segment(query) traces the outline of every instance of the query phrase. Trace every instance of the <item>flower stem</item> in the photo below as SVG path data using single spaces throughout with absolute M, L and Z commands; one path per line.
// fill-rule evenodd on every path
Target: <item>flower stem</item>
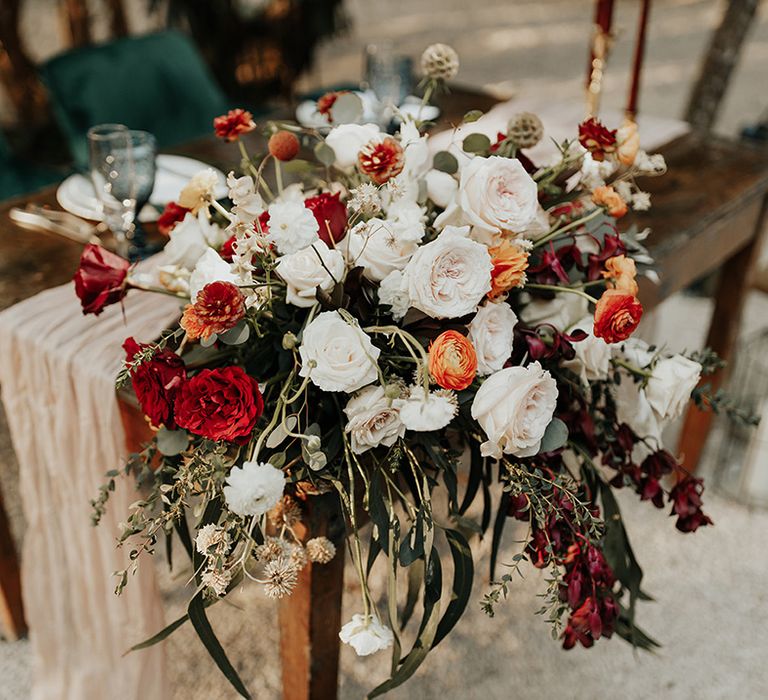
M 593 219 L 603 212 L 601 208 L 597 208 L 589 214 L 562 227 L 551 232 L 542 238 L 534 242 L 533 249 L 538 248 L 564 233 L 576 228 Z
M 565 286 L 549 285 L 545 284 L 527 283 L 525 286 L 526 289 L 536 289 L 557 292 L 565 292 L 575 294 L 583 297 L 593 304 L 597 304 L 597 299 L 588 294 L 581 289 Z

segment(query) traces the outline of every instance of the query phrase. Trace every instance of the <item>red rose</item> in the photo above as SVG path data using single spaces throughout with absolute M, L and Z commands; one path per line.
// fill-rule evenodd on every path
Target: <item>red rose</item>
M 154 426 L 164 425 L 173 431 L 176 427 L 173 415 L 173 408 L 176 395 L 186 378 L 186 370 L 183 360 L 174 352 L 168 349 L 164 349 L 155 353 L 150 360 L 142 363 L 130 373 L 134 391 L 144 413 Z M 131 362 L 137 353 L 148 346 L 137 342 L 130 336 L 123 344 L 127 362 Z
M 127 292 L 126 278 L 130 263 L 126 260 L 95 244 L 87 244 L 82 253 L 79 267 L 74 277 L 75 291 L 82 304 L 83 313 L 99 315 L 106 306 L 119 302 L 124 298 Z
M 234 246 L 237 241 L 236 235 L 233 235 L 225 241 L 221 248 L 219 252 L 220 257 L 226 261 L 231 263 L 235 253 Z
M 264 235 L 265 236 L 269 234 L 269 211 L 265 211 L 258 217 L 258 221 L 254 221 L 253 227 L 256 232 Z
M 165 207 L 163 212 L 157 220 L 157 226 L 160 233 L 164 235 L 168 236 L 175 226 L 182 221 L 190 210 L 181 206 L 174 202 L 169 202 Z
M 633 294 L 617 289 L 607 289 L 597 303 L 594 316 L 594 335 L 603 338 L 606 343 L 616 343 L 627 339 L 633 333 L 640 321 L 643 313 L 642 305 Z
M 405 163 L 404 150 L 398 141 L 388 136 L 380 142 L 371 142 L 362 147 L 358 155 L 358 166 L 361 172 L 366 175 L 377 185 L 382 185 L 402 172 Z
M 616 130 L 609 130 L 598 120 L 593 117 L 586 120 L 579 125 L 579 143 L 591 153 L 594 160 L 599 161 L 603 161 L 606 155 L 615 152 L 617 144 L 616 135 Z
M 239 366 L 228 366 L 215 369 L 204 369 L 185 383 L 177 395 L 175 403 L 175 414 L 177 424 L 195 434 L 215 441 L 224 440 L 243 444 L 247 441 L 264 409 L 263 399 L 257 381 L 251 377 Z
M 245 110 L 239 109 L 230 110 L 227 114 L 214 118 L 213 123 L 216 136 L 226 141 L 235 141 L 242 135 L 250 132 L 254 130 L 256 126 L 251 113 Z
M 180 324 L 191 339 L 209 339 L 212 335 L 224 332 L 234 327 L 245 315 L 245 297 L 238 287 L 230 282 L 222 281 L 214 281 L 204 286 L 202 290 L 198 293 L 194 304 L 187 305 L 183 313 Z
M 346 236 L 347 218 L 346 206 L 340 202 L 340 193 L 332 194 L 324 192 L 304 200 L 305 207 L 312 211 L 319 225 L 318 235 L 329 247 L 333 247 L 335 243 L 339 243 Z

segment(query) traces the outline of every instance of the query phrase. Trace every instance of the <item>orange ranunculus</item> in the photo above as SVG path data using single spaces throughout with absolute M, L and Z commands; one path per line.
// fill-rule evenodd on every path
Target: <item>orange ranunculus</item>
M 605 269 L 602 273 L 602 277 L 606 278 L 608 287 L 626 292 L 631 294 L 637 296 L 639 290 L 636 280 L 636 268 L 634 260 L 623 255 L 619 255 L 608 259 L 605 263 Z
M 429 349 L 429 371 L 438 385 L 445 389 L 462 390 L 468 387 L 474 379 L 477 369 L 477 357 L 476 352 L 471 342 L 459 332 L 452 330 L 448 330 L 439 335 L 432 343 Z
M 628 209 L 626 204 L 618 192 L 616 192 L 612 186 L 600 186 L 595 188 L 592 194 L 592 201 L 599 206 L 605 207 L 610 215 L 615 218 L 619 218 L 625 215 Z
M 639 301 L 633 294 L 617 289 L 607 289 L 596 304 L 594 319 L 594 335 L 603 339 L 608 343 L 614 343 L 626 340 L 634 331 L 638 325 L 642 316 L 643 309 Z
M 618 160 L 624 165 L 629 167 L 634 164 L 640 145 L 640 140 L 637 123 L 630 119 L 626 119 L 617 132 L 617 152 Z
M 493 266 L 491 273 L 491 289 L 488 295 L 492 299 L 498 297 L 513 288 L 523 286 L 526 278 L 525 271 L 528 266 L 528 253 L 513 242 L 505 239 L 499 245 L 489 248 Z

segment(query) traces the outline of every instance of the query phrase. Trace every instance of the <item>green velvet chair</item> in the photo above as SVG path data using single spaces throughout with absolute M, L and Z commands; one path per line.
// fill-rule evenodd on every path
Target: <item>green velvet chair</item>
M 147 130 L 154 134 L 161 149 L 211 133 L 213 118 L 229 109 L 227 100 L 190 40 L 179 32 L 169 31 L 137 37 L 128 37 L 105 44 L 79 48 L 56 56 L 41 67 L 41 75 L 48 88 L 55 116 L 68 141 L 75 164 L 81 168 L 87 165 L 87 129 L 100 123 L 123 123 L 131 128 Z
M 1 131 L 0 133 L 0 201 L 19 195 L 37 190 L 60 179 L 60 175 L 54 171 L 20 162 L 12 153 Z

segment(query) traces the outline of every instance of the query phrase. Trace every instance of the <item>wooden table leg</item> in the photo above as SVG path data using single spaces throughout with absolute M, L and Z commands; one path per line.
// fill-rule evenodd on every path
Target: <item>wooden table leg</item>
M 305 521 L 295 530 L 302 539 L 320 536 L 328 537 L 335 544 L 337 553 L 328 564 L 308 564 L 301 572 L 298 585 L 290 596 L 281 600 L 279 605 L 280 643 L 284 700 L 332 700 L 337 697 L 341 615 L 345 549 L 345 524 L 336 493 L 308 497 Z
M 21 592 L 20 573 L 19 564 L 9 526 L 8 520 L 3 506 L 2 493 L 0 493 L 0 621 L 7 639 L 14 641 L 20 638 L 26 631 Z
M 721 269 L 715 296 L 715 306 L 707 339 L 707 346 L 714 350 L 730 366 L 734 358 L 734 351 L 739 335 L 742 313 L 747 295 L 751 287 L 750 282 L 760 251 L 765 226 L 768 221 L 768 196 L 763 202 L 755 226 L 755 233 L 750 242 L 726 262 Z M 684 468 L 693 474 L 696 470 L 713 420 L 713 411 L 701 411 L 692 404 L 687 411 L 678 448 Z M 702 379 L 702 383 L 709 383 L 714 393 L 727 378 L 729 366 Z

